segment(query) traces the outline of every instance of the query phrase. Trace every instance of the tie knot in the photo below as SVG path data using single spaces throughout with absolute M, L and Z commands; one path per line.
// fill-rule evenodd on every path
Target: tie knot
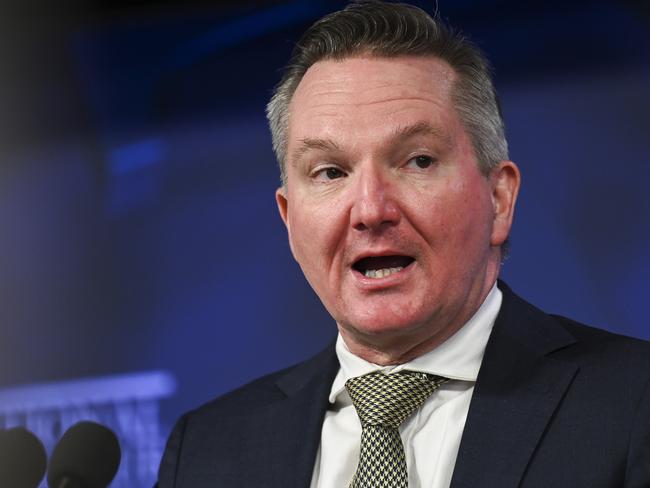
M 362 426 L 371 425 L 378 425 L 396 429 L 447 379 L 430 374 L 410 371 L 403 371 L 398 373 L 388 374 L 377 372 L 349 379 L 345 385 L 361 421 Z

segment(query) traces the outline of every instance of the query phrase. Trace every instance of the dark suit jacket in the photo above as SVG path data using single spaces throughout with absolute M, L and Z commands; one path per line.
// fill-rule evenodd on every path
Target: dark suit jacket
M 504 300 L 489 340 L 472 399 L 451 484 L 452 488 L 551 488 L 650 488 L 650 344 L 588 327 L 561 317 L 549 316 L 517 297 L 501 282 Z M 172 433 L 160 467 L 159 488 L 271 487 L 286 488 L 309 486 L 332 381 L 339 367 L 332 345 L 311 360 L 260 379 L 183 416 Z

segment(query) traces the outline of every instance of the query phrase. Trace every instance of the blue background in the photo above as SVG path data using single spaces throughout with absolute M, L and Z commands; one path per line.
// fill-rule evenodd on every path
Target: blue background
M 298 35 L 318 16 L 341 7 L 344 2 L 227 2 L 109 2 L 16 3 L 1 18 L 0 85 L 0 386 L 165 368 L 178 379 L 178 394 L 164 403 L 163 420 L 167 428 L 181 412 L 264 373 L 300 361 L 325 346 L 335 335 L 335 327 L 291 258 L 273 195 L 279 179 L 264 116 L 264 106 Z M 650 204 L 647 196 L 650 177 L 650 18 L 647 2 L 582 1 L 483 2 L 439 1 L 440 15 L 461 28 L 482 46 L 494 63 L 513 158 L 523 171 L 523 185 L 512 235 L 512 251 L 502 275 L 515 290 L 541 308 L 628 335 L 650 339 L 645 310 L 650 290 Z M 434 2 L 415 2 L 431 11 Z

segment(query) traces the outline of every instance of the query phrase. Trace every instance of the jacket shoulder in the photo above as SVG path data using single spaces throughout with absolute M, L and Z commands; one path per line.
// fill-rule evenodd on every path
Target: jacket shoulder
M 623 363 L 638 362 L 639 366 L 645 366 L 650 369 L 650 342 L 642 339 L 627 336 L 581 323 L 572 319 L 559 315 L 549 315 L 555 320 L 566 330 L 578 340 L 578 349 L 584 352 L 599 356 L 603 358 L 612 357 Z
M 556 359 L 572 362 L 580 367 L 579 377 L 592 384 L 594 388 L 602 389 L 604 387 L 619 404 L 628 401 L 631 406 L 637 404 L 650 386 L 650 342 L 641 339 L 630 337 L 587 325 L 565 317 L 553 315 L 551 317 L 576 339 L 575 343 L 565 349 L 554 352 L 551 356 Z M 603 392 L 602 397 L 609 396 Z
M 338 366 L 334 350 L 334 344 L 330 344 L 327 348 L 316 355 L 304 361 L 260 377 L 249 382 L 206 403 L 187 413 L 185 417 L 201 417 L 207 415 L 243 415 L 251 410 L 255 410 L 286 399 L 290 394 L 313 381 L 318 381 L 331 376 L 330 383 L 333 379 L 333 374 Z

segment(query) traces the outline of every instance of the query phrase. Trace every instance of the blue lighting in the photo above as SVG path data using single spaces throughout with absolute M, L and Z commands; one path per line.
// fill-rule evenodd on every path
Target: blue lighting
M 161 161 L 163 153 L 163 141 L 157 138 L 154 138 L 118 147 L 111 152 L 109 159 L 111 173 L 115 175 L 124 175 L 156 164 Z
M 192 65 L 202 58 L 212 53 L 260 36 L 268 32 L 272 32 L 300 21 L 316 18 L 327 9 L 326 2 L 297 0 L 286 4 L 273 7 L 263 11 L 227 22 L 181 46 L 170 55 L 168 69 L 175 70 Z

